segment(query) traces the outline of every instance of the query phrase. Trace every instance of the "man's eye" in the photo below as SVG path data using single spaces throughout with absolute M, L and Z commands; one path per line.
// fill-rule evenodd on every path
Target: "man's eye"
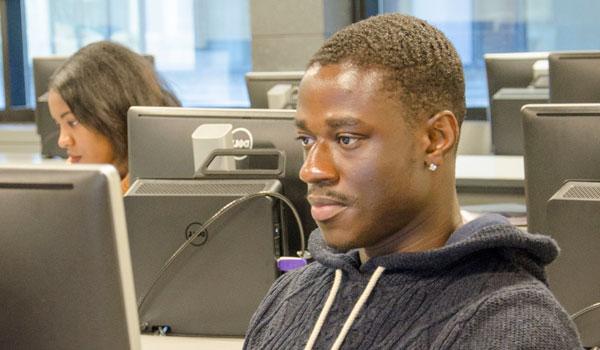
M 351 136 L 345 135 L 341 135 L 339 136 L 338 137 L 338 142 L 343 145 L 351 145 L 358 141 L 358 138 Z
M 308 146 L 312 145 L 313 142 L 313 138 L 306 136 L 298 136 L 297 138 L 301 143 L 304 146 Z

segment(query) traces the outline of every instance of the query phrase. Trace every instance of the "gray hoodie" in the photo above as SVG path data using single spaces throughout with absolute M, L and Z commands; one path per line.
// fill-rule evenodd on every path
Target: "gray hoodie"
M 342 253 L 328 247 L 318 229 L 311 234 L 308 247 L 316 261 L 302 269 L 284 274 L 276 281 L 252 318 L 244 345 L 244 349 L 301 349 L 307 347 L 317 349 L 341 348 L 346 349 L 577 349 L 582 348 L 572 322 L 546 286 L 544 266 L 556 258 L 558 251 L 555 241 L 545 236 L 525 233 L 510 225 L 505 218 L 498 215 L 486 215 L 464 225 L 451 235 L 445 246 L 435 250 L 413 253 L 399 253 L 373 258 L 361 265 L 357 249 Z

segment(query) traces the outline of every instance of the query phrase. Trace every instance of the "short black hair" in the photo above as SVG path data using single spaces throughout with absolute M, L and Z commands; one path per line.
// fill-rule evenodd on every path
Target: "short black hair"
M 149 60 L 117 42 L 101 41 L 86 45 L 70 57 L 52 75 L 49 82 L 49 89 L 58 93 L 81 124 L 107 137 L 111 142 L 117 161 L 126 165 L 128 148 L 127 135 L 127 111 L 132 106 L 180 106 L 180 102 L 175 95 L 161 79 Z
M 310 60 L 309 67 L 315 64 L 324 65 L 348 62 L 360 67 L 381 69 L 386 77 L 382 88 L 400 101 L 414 117 L 425 114 L 431 116 L 442 110 L 449 110 L 455 114 L 460 126 L 466 113 L 464 78 L 462 63 L 455 48 L 442 32 L 421 19 L 398 13 L 374 16 L 345 27 L 330 37 Z M 407 123 L 411 124 L 415 121 L 408 118 Z

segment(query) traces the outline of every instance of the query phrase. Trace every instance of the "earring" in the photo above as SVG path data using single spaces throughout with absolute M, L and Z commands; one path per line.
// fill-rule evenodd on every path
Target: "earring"
M 432 172 L 435 172 L 438 166 L 434 163 L 430 163 L 427 168 Z

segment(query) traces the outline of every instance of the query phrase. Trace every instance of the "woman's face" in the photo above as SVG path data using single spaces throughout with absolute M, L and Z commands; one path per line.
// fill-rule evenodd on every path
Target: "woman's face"
M 122 166 L 118 166 L 113 147 L 109 139 L 95 130 L 89 128 L 81 124 L 57 91 L 51 90 L 48 95 L 48 103 L 51 116 L 59 127 L 60 131 L 58 142 L 58 146 L 66 150 L 68 155 L 67 163 L 106 163 L 114 165 L 122 176 L 126 175 L 126 170 Z

